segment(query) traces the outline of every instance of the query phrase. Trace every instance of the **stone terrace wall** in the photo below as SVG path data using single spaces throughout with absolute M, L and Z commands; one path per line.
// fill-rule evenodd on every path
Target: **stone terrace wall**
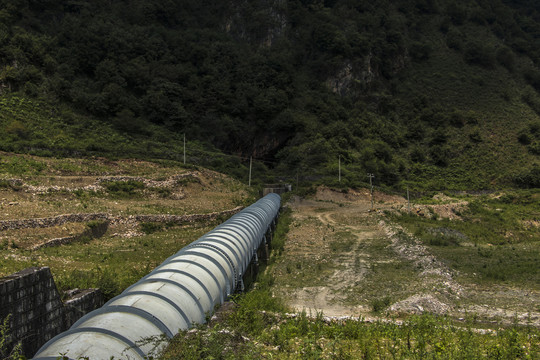
M 62 225 L 66 223 L 81 222 L 87 222 L 97 220 L 109 221 L 116 223 L 136 221 L 141 222 L 162 222 L 191 223 L 196 221 L 211 220 L 215 219 L 221 216 L 232 216 L 244 208 L 240 206 L 233 209 L 203 214 L 179 215 L 134 215 L 125 217 L 121 216 L 116 216 L 105 213 L 87 213 L 59 215 L 54 217 L 43 218 L 8 220 L 0 220 L 0 231 L 5 230 L 11 230 L 27 228 L 44 228 Z
M 79 318 L 86 313 L 103 305 L 103 298 L 100 292 L 92 289 L 77 297 L 66 305 L 63 304 L 52 275 L 48 267 L 33 267 L 0 279 L 0 321 L 10 315 L 10 338 L 7 345 L 8 352 L 16 343 L 21 342 L 24 356 L 31 357 L 47 341 L 56 335 L 66 330 Z
M 0 220 L 0 230 L 8 230 L 28 228 L 44 228 L 62 225 L 66 223 L 79 222 L 87 222 L 95 220 L 108 220 L 110 215 L 105 213 L 90 213 L 88 214 L 71 214 L 63 215 L 47 218 L 24 219 L 12 220 Z

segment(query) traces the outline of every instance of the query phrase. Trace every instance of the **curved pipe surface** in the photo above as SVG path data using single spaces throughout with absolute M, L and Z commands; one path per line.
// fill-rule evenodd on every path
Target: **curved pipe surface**
M 116 358 L 143 359 L 162 349 L 166 342 L 180 331 L 190 328 L 194 323 L 204 323 L 207 315 L 211 313 L 216 305 L 224 302 L 238 287 L 246 270 L 264 239 L 265 235 L 276 219 L 280 206 L 280 196 L 276 194 L 269 194 L 235 215 L 217 227 L 164 261 L 161 265 L 100 308 L 87 314 L 80 319 L 68 330 L 56 336 L 40 348 L 34 358 L 35 360 L 56 359 L 62 354 L 64 358 L 77 359 L 84 357 L 92 360 Z

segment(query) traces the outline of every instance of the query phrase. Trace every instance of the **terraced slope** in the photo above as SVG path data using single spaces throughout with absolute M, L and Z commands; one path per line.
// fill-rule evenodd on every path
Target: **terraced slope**
M 103 287 L 107 296 L 112 296 L 144 275 L 155 266 L 187 244 L 212 228 L 215 222 L 223 219 L 240 210 L 252 198 L 244 185 L 221 174 L 203 169 L 190 168 L 174 162 L 156 162 L 129 160 L 114 161 L 103 159 L 55 159 L 0 153 L 0 276 L 7 275 L 30 266 L 49 266 L 62 290 L 77 287 Z

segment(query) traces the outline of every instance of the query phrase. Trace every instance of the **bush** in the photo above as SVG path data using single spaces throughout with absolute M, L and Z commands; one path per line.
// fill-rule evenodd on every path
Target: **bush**
M 27 139 L 30 137 L 30 133 L 31 133 L 24 124 L 17 120 L 15 120 L 11 122 L 5 127 L 5 132 L 12 135 L 22 139 Z
M 536 165 L 535 166 L 518 174 L 513 178 L 513 182 L 520 188 L 540 188 L 540 166 Z
M 380 312 L 387 308 L 391 303 L 391 299 L 388 295 L 384 297 L 379 299 L 375 299 L 371 300 L 370 304 L 373 312 Z
M 527 70 L 526 70 L 523 75 L 526 81 L 537 90 L 540 90 L 540 71 L 535 68 L 531 68 Z
M 22 184 L 17 181 L 13 181 L 2 179 L 0 179 L 0 188 L 10 189 L 16 191 L 20 191 L 22 188 Z
M 459 5 L 458 4 L 457 2 L 453 2 L 448 5 L 448 6 L 446 10 L 452 22 L 456 25 L 461 25 L 467 20 L 468 16 L 467 10 Z
M 524 90 L 522 96 L 523 101 L 529 105 L 533 111 L 534 111 L 538 114 L 540 114 L 540 102 L 537 95 L 535 90 L 530 86 L 527 86 Z M 540 86 L 540 77 L 539 80 L 538 86 Z
M 503 47 L 496 51 L 496 58 L 499 63 L 510 71 L 513 71 L 515 66 L 515 57 L 513 52 L 510 48 L 506 47 Z
M 121 197 L 129 197 L 135 195 L 137 190 L 145 189 L 145 184 L 139 181 L 130 180 L 128 181 L 115 181 L 107 182 L 103 185 L 109 193 L 116 196 Z
M 464 57 L 465 61 L 471 64 L 478 65 L 487 68 L 493 68 L 495 64 L 495 58 L 494 51 L 492 47 L 488 45 L 482 44 L 478 42 L 469 42 L 465 47 Z
M 446 38 L 446 42 L 448 47 L 458 51 L 462 51 L 464 42 L 465 37 L 462 32 L 456 29 L 451 28 L 448 32 Z
M 521 144 L 525 145 L 529 145 L 531 143 L 531 139 L 527 131 L 522 130 L 518 135 L 518 140 Z
M 431 54 L 433 50 L 430 44 L 425 43 L 421 42 L 415 42 L 410 46 L 409 53 L 414 60 L 418 61 L 427 60 Z
M 535 140 L 537 141 L 532 142 L 527 148 L 530 153 L 534 155 L 540 155 L 540 142 L 539 140 Z
M 141 231 L 143 231 L 146 235 L 151 234 L 155 232 L 160 231 L 163 229 L 163 224 L 152 222 L 144 222 L 140 224 Z
M 10 343 L 10 314 L 0 321 L 0 358 L 6 360 L 22 360 L 27 358 L 22 355 L 22 347 L 20 342 L 14 345 Z
M 448 165 L 449 161 L 449 150 L 447 146 L 434 145 L 430 150 L 430 153 L 433 164 L 434 164 L 438 166 L 445 167 Z

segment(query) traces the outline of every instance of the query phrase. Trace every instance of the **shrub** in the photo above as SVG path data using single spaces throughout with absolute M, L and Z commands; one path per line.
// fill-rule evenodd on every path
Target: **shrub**
M 469 139 L 474 143 L 478 143 L 482 142 L 482 138 L 479 130 L 478 129 L 474 129 L 469 135 Z
M 528 146 L 527 147 L 528 151 L 532 154 L 536 155 L 540 155 L 540 140 L 539 142 L 538 140 L 533 142 Z
M 446 10 L 447 14 L 449 15 L 452 22 L 456 25 L 461 25 L 467 20 L 468 16 L 467 10 L 459 5 L 458 6 L 458 2 L 453 2 L 448 5 L 448 6 Z
M 527 70 L 526 70 L 523 75 L 526 81 L 537 90 L 540 90 L 540 71 L 535 68 L 531 68 Z
M 495 63 L 495 58 L 494 51 L 492 47 L 478 42 L 468 42 L 465 47 L 464 56 L 464 60 L 470 64 L 478 65 L 487 68 L 493 68 Z
M 90 229 L 94 229 L 104 225 L 108 222 L 105 220 L 92 220 L 87 223 L 87 225 Z
M 151 222 L 144 222 L 140 224 L 141 231 L 143 231 L 146 235 L 151 234 L 155 232 L 160 231 L 163 229 L 163 225 L 159 223 Z
M 24 124 L 17 120 L 15 120 L 11 122 L 5 127 L 5 131 L 7 134 L 11 134 L 17 137 L 22 139 L 26 139 L 30 137 L 30 132 Z
M 135 195 L 137 190 L 145 189 L 145 184 L 139 181 L 129 180 L 127 181 L 115 181 L 107 182 L 103 185 L 109 193 L 116 196 L 121 197 L 129 197 Z
M 452 28 L 448 31 L 448 32 L 446 36 L 446 42 L 448 47 L 456 50 L 460 52 L 463 48 L 464 41 L 465 37 L 462 32 L 456 29 Z
M 375 299 L 371 300 L 370 304 L 373 312 L 380 312 L 387 308 L 391 303 L 391 299 L 388 295 L 384 297 L 379 299 Z
M 527 131 L 522 130 L 518 135 L 518 140 L 521 144 L 525 145 L 529 145 L 531 143 L 531 139 Z
M 537 95 L 535 90 L 532 87 L 528 86 L 524 89 L 522 96 L 523 101 L 529 105 L 533 111 L 534 111 L 538 114 L 540 114 L 540 102 Z M 540 89 L 540 78 L 538 85 Z
M 22 188 L 21 184 L 19 182 L 15 181 L 11 181 L 3 179 L 0 179 L 0 188 L 4 188 L 9 189 L 16 191 L 20 191 Z
M 525 170 L 513 177 L 513 181 L 518 187 L 525 188 L 540 188 L 540 166 L 536 165 L 528 170 Z
M 431 54 L 433 50 L 430 44 L 425 43 L 421 42 L 415 42 L 410 46 L 409 53 L 414 60 L 419 61 L 425 60 L 428 59 Z
M 443 167 L 447 166 L 449 162 L 449 150 L 447 146 L 434 145 L 430 150 L 430 153 L 433 164 Z
M 27 358 L 22 355 L 22 347 L 20 342 L 14 345 L 10 343 L 10 314 L 0 321 L 0 358 L 7 360 L 22 360 Z
M 498 49 L 496 53 L 496 58 L 499 63 L 510 71 L 513 71 L 515 66 L 515 57 L 513 52 L 510 48 L 506 47 L 501 47 L 503 48 Z

